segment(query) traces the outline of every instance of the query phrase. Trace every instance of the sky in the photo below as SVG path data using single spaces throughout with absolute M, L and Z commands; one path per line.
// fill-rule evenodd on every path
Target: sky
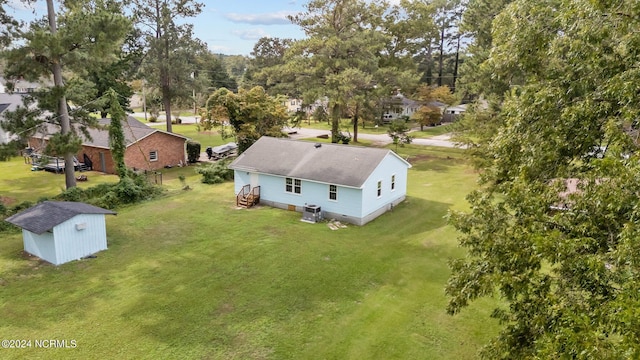
M 203 12 L 196 17 L 187 20 L 193 24 L 195 36 L 206 43 L 212 52 L 230 55 L 249 55 L 258 39 L 262 37 L 274 37 L 299 39 L 304 38 L 304 32 L 296 25 L 292 24 L 286 17 L 303 11 L 307 0 L 198 0 L 204 4 Z M 19 19 L 29 20 L 34 18 L 33 11 L 40 17 L 46 14 L 46 3 L 42 1 L 36 1 L 31 10 L 18 0 L 8 0 L 10 8 L 5 8 L 9 14 Z M 399 0 L 392 0 L 391 3 L 398 3 Z M 54 1 L 57 10 L 58 2 Z
M 187 19 L 187 22 L 193 23 L 195 36 L 207 44 L 211 52 L 232 55 L 249 55 L 258 39 L 262 37 L 274 37 L 299 39 L 304 37 L 304 33 L 287 19 L 287 15 L 292 15 L 302 11 L 306 2 L 305 0 L 199 0 L 205 5 L 201 14 L 194 18 Z M 46 15 L 46 3 L 42 1 L 37 1 L 29 8 L 18 0 L 9 0 L 9 8 L 4 8 L 8 13 L 18 19 L 28 20 Z M 56 8 L 58 10 L 58 2 L 54 1 Z

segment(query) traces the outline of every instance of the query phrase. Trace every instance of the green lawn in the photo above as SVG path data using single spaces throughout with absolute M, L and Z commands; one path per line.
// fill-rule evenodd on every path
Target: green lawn
M 43 171 L 31 171 L 31 165 L 26 163 L 22 157 L 18 157 L 6 162 L 0 162 L 0 196 L 10 203 L 9 205 L 24 201 L 29 201 L 34 202 L 41 198 L 46 197 L 53 196 L 60 193 L 65 187 L 65 179 L 64 174 L 59 174 Z M 90 171 L 84 172 L 76 172 L 76 176 L 81 175 L 86 175 L 89 181 L 77 183 L 79 187 L 84 188 L 106 182 L 117 182 L 118 178 L 114 175 L 107 175 L 100 172 Z
M 455 232 L 442 218 L 449 209 L 465 209 L 464 195 L 475 186 L 476 174 L 465 164 L 460 152 L 407 146 L 399 152 L 412 161 L 407 201 L 364 227 L 351 226 L 333 232 L 324 224 L 300 223 L 300 214 L 267 207 L 236 210 L 232 183 L 211 186 L 201 184 L 191 168 L 171 169 L 165 177 L 166 195 L 159 199 L 118 210 L 118 215 L 107 219 L 109 248 L 94 259 L 73 262 L 57 267 L 23 257 L 21 234 L 1 234 L 0 253 L 0 333 L 4 339 L 44 339 L 75 340 L 77 347 L 69 349 L 15 349 L 0 349 L 2 358 L 92 359 L 105 358 L 153 359 L 158 358 L 255 359 L 469 359 L 498 329 L 498 324 L 486 320 L 494 304 L 481 300 L 455 317 L 446 315 L 443 288 L 448 276 L 447 260 L 464 254 L 457 245 Z M 191 191 L 179 190 L 177 175 L 184 174 Z

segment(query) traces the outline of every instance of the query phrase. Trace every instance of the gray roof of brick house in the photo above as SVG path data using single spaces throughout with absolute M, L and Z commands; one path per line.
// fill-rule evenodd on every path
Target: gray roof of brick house
M 122 126 L 125 138 L 125 145 L 128 147 L 156 132 L 162 133 L 182 138 L 186 140 L 188 138 L 178 134 L 171 133 L 150 127 L 131 116 L 128 116 L 126 120 L 122 122 Z M 87 131 L 91 138 L 92 139 L 87 139 L 80 133 L 83 140 L 83 145 L 94 147 L 109 149 L 109 136 L 107 128 L 112 120 L 108 118 L 98 119 L 99 125 L 103 128 L 88 128 Z M 42 137 L 47 139 L 49 135 L 59 132 L 59 128 L 57 125 L 47 124 L 47 134 Z
M 25 96 L 24 94 L 16 94 L 0 93 L 0 104 L 2 107 L 0 113 L 4 112 L 5 110 L 10 111 L 15 111 L 17 107 L 23 105 L 23 100 Z
M 365 147 L 291 140 L 268 137 L 263 136 L 228 166 L 234 170 L 254 172 L 302 179 L 351 187 L 360 188 L 386 156 L 390 154 L 396 157 L 410 167 L 411 165 L 391 150 Z
M 115 215 L 116 212 L 80 202 L 67 202 L 45 201 L 35 206 L 21 212 L 5 219 L 8 222 L 36 234 L 41 234 L 52 229 L 56 226 L 80 214 L 108 214 Z

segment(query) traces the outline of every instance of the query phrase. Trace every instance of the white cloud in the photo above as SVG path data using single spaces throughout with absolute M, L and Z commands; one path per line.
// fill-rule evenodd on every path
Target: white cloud
M 245 30 L 235 30 L 231 33 L 239 37 L 244 40 L 258 40 L 263 37 L 267 37 L 271 36 L 262 29 L 249 29 Z
M 6 5 L 11 9 L 18 10 L 27 11 L 31 11 L 35 9 L 36 8 L 35 4 L 31 4 L 18 0 L 8 0 Z
M 233 22 L 240 23 L 245 23 L 255 25 L 274 25 L 291 24 L 287 17 L 287 16 L 291 15 L 295 15 L 297 13 L 290 11 L 281 11 L 277 12 L 258 14 L 247 14 L 231 13 L 225 14 L 225 18 Z

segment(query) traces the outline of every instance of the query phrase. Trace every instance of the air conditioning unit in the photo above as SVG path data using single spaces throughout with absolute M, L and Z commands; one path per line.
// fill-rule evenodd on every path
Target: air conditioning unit
M 322 220 L 322 213 L 321 208 L 320 206 L 312 205 L 305 205 L 303 208 L 303 212 L 302 219 L 300 220 L 311 223 L 316 223 Z

